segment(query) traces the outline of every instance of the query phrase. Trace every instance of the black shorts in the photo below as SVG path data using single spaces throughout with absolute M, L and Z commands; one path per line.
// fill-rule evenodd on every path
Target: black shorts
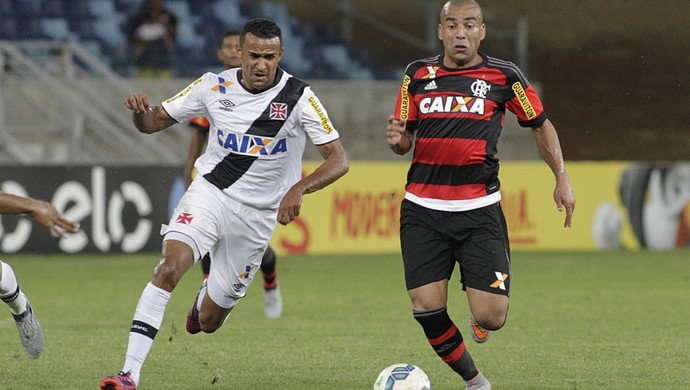
M 408 290 L 444 279 L 450 279 L 457 261 L 459 265 L 463 291 L 468 287 L 497 294 L 509 296 L 511 268 L 508 236 L 505 218 L 499 203 L 473 210 L 458 212 L 439 211 L 426 208 L 404 199 L 401 208 L 401 245 L 404 265 L 406 286 Z

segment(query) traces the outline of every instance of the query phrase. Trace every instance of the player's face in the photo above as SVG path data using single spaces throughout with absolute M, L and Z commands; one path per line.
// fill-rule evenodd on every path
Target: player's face
M 444 65 L 451 68 L 469 67 L 477 64 L 481 62 L 481 58 L 478 54 L 479 43 L 485 38 L 486 28 L 482 21 L 482 16 L 481 9 L 475 4 L 470 2 L 461 4 L 455 4 L 451 2 L 447 6 L 442 14 L 442 20 L 438 27 L 438 38 L 443 41 L 444 49 Z
M 243 44 L 241 46 L 242 74 L 242 82 L 249 90 L 260 90 L 269 87 L 274 81 L 278 65 L 283 53 L 283 49 L 279 38 L 277 37 L 266 39 L 259 38 L 250 33 L 245 35 Z
M 226 70 L 227 69 L 233 68 L 241 66 L 241 61 L 240 54 L 238 50 L 239 46 L 239 35 L 232 35 L 224 37 L 220 47 L 217 52 L 218 58 L 223 64 Z

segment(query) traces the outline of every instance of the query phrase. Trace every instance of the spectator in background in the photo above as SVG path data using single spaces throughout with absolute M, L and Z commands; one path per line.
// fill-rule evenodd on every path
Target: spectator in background
M 276 254 L 269 244 L 263 256 L 260 268 L 263 276 L 264 298 L 264 307 L 265 317 L 273 319 L 278 318 L 283 314 L 282 297 L 277 283 Z M 194 167 L 196 161 L 202 153 L 208 140 L 210 125 L 209 120 L 202 116 L 192 118 L 189 123 L 192 130 L 187 161 L 184 173 L 186 188 L 190 185 L 197 172 Z M 218 59 L 222 62 L 225 69 L 241 67 L 241 58 L 238 50 L 240 43 L 240 31 L 235 29 L 228 29 L 222 34 L 217 53 Z M 201 261 L 203 277 L 208 277 L 211 261 L 210 254 L 206 253 Z
M 9 265 L 0 261 L 0 299 L 7 304 L 18 329 L 22 345 L 26 352 L 31 358 L 36 359 L 42 354 L 44 343 L 44 333 L 36 316 L 24 293 L 19 287 L 14 271 Z M 55 237 L 64 237 L 66 232 L 74 233 L 79 230 L 79 224 L 65 219 L 50 203 L 40 200 L 3 193 L 0 193 L 0 214 L 26 214 L 36 222 L 48 228 Z
M 136 77 L 153 77 L 170 78 L 172 75 L 174 44 L 177 26 L 177 19 L 175 15 L 163 7 L 163 0 L 147 0 L 142 9 L 134 18 L 129 26 L 127 35 L 131 46 L 131 59 L 136 68 Z

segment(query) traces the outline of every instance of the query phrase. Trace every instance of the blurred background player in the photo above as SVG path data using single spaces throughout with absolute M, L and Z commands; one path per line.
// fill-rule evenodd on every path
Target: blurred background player
M 24 293 L 19 287 L 15 273 L 9 265 L 0 260 L 0 298 L 9 308 L 18 329 L 22 345 L 27 354 L 34 359 L 38 358 L 42 354 L 44 343 L 44 334 L 41 326 L 29 302 Z M 0 193 L 0 214 L 26 214 L 36 222 L 48 228 L 55 237 L 64 237 L 66 232 L 74 233 L 79 230 L 79 225 L 64 218 L 50 203 L 40 200 L 3 193 Z
M 281 293 L 277 283 L 276 262 L 276 254 L 269 244 L 262 258 L 261 271 L 263 276 L 264 300 L 264 311 L 267 318 L 275 319 L 281 317 L 283 308 Z M 196 175 L 194 163 L 202 153 L 208 140 L 210 124 L 207 118 L 200 116 L 192 119 L 189 123 L 192 128 L 192 135 L 190 140 L 188 156 L 184 172 L 184 178 L 187 189 Z M 223 34 L 219 43 L 217 54 L 225 69 L 241 67 L 241 60 L 238 49 L 240 42 L 240 31 L 235 29 L 228 29 Z M 209 275 L 211 258 L 207 252 L 201 260 L 202 271 L 205 279 Z

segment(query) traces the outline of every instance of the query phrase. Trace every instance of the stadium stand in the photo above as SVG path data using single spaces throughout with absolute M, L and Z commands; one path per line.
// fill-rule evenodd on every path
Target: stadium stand
M 216 52 L 218 36 L 227 28 L 239 28 L 251 17 L 266 17 L 276 20 L 283 29 L 286 50 L 282 65 L 287 70 L 304 77 L 342 79 L 373 79 L 379 76 L 373 72 L 374 67 L 365 52 L 352 50 L 333 27 L 304 25 L 290 15 L 287 6 L 280 2 L 265 1 L 257 3 L 240 0 L 166 0 L 163 5 L 178 17 L 178 33 L 176 43 L 176 60 L 175 76 L 180 77 L 192 77 L 218 67 Z M 0 39 L 13 40 L 74 40 L 90 48 L 92 52 L 108 56 L 103 60 L 111 65 L 115 71 L 124 76 L 132 75 L 131 66 L 128 62 L 127 24 L 143 4 L 143 0 L 0 0 Z

